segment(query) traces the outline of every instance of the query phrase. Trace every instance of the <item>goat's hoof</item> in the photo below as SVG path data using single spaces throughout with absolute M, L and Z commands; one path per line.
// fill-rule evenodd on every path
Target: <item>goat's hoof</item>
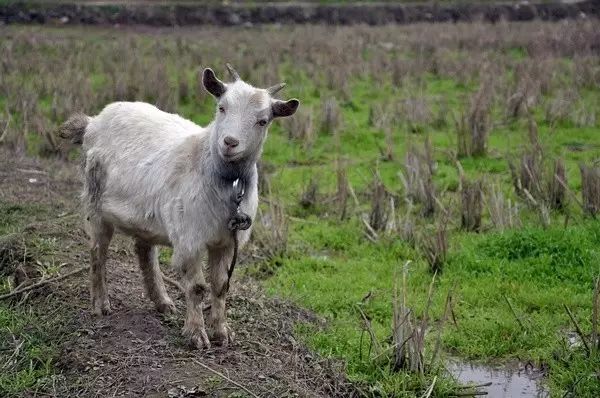
M 172 301 L 167 301 L 156 304 L 156 308 L 158 312 L 163 314 L 166 315 L 172 315 L 177 313 L 177 311 L 176 307 Z
M 191 333 L 184 333 L 187 337 L 189 345 L 193 348 L 200 349 L 207 348 L 207 349 L 211 347 L 211 344 L 207 334 L 204 328 Z
M 98 302 L 94 302 L 93 305 L 93 311 L 94 315 L 98 316 L 102 316 L 109 315 L 111 312 L 111 308 L 110 303 L 108 299 Z
M 228 324 L 224 324 L 220 328 L 213 328 L 211 336 L 216 345 L 226 347 L 233 344 L 235 341 L 235 334 L 231 328 Z
M 206 334 L 206 332 L 202 332 L 202 333 L 194 335 L 189 338 L 189 343 L 193 348 L 200 349 L 206 348 L 207 349 L 211 348 L 211 344 Z

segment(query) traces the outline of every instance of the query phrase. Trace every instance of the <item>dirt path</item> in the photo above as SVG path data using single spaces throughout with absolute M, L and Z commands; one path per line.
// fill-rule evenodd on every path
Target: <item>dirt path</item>
M 109 290 L 113 312 L 110 316 L 99 318 L 90 315 L 86 274 L 81 274 L 45 288 L 19 306 L 30 305 L 40 313 L 59 318 L 66 333 L 62 331 L 59 344 L 60 356 L 57 365 L 60 374 L 48 390 L 27 392 L 27 396 L 76 396 L 103 397 L 122 396 L 167 397 L 224 396 L 237 397 L 257 395 L 261 397 L 314 396 L 352 396 L 350 384 L 344 379 L 340 363 L 318 358 L 292 336 L 294 324 L 299 321 L 323 324 L 317 317 L 284 301 L 265 297 L 256 281 L 245 279 L 234 283 L 230 297 L 228 316 L 237 336 L 234 347 L 195 351 L 188 348 L 180 337 L 183 303 L 178 292 L 170 288 L 170 294 L 175 300 L 181 314 L 166 318 L 156 312 L 145 295 L 130 240 L 118 235 L 111 247 L 108 269 Z M 32 215 L 23 233 L 54 237 L 60 248 L 54 255 L 62 266 L 60 274 L 88 262 L 86 241 L 77 212 L 77 194 L 79 183 L 75 165 L 57 161 L 27 159 L 0 148 L 0 199 L 1 203 L 34 204 L 47 210 L 41 216 Z M 247 391 L 235 385 L 209 368 L 245 387 Z

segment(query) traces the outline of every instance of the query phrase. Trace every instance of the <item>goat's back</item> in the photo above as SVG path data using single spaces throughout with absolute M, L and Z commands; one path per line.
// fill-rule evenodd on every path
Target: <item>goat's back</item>
M 101 210 L 103 217 L 116 224 L 131 226 L 135 229 L 154 231 L 160 230 L 159 234 L 164 235 L 163 215 L 161 210 L 167 201 L 182 194 L 182 190 L 198 188 L 198 173 L 185 173 L 192 162 L 197 167 L 201 167 L 202 159 L 208 152 L 207 130 L 177 115 L 166 113 L 147 103 L 135 102 L 117 102 L 106 106 L 101 113 L 92 118 L 86 129 L 83 139 L 83 148 L 86 159 L 86 168 L 97 166 L 102 169 L 103 187 Z

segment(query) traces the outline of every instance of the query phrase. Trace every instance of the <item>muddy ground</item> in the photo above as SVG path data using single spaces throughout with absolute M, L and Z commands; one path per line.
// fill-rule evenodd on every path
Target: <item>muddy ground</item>
M 52 338 L 58 346 L 58 360 L 55 364 L 57 376 L 40 388 L 24 392 L 22 396 L 70 396 L 109 397 L 117 396 L 172 397 L 200 396 L 233 397 L 251 396 L 270 397 L 300 396 L 305 397 L 345 396 L 356 395 L 358 391 L 343 377 L 343 364 L 321 358 L 310 351 L 293 336 L 294 323 L 309 322 L 326 327 L 325 322 L 307 311 L 279 299 L 266 297 L 257 282 L 238 273 L 230 293 L 228 315 L 236 334 L 236 344 L 228 348 L 217 347 L 200 351 L 189 349 L 181 337 L 183 302 L 177 291 L 169 286 L 169 293 L 176 301 L 180 314 L 168 318 L 159 314 L 145 295 L 130 239 L 117 235 L 111 246 L 108 267 L 108 281 L 113 314 L 101 318 L 92 316 L 87 288 L 87 276 L 84 272 L 36 290 L 27 296 L 14 299 L 11 304 L 14 309 L 29 308 L 50 324 L 48 334 L 60 329 Z M 34 160 L 0 148 L 0 204 L 33 204 L 43 210 L 23 221 L 17 232 L 26 240 L 41 236 L 52 237 L 57 244 L 52 257 L 60 267 L 57 274 L 64 274 L 88 262 L 86 239 L 79 220 L 77 196 L 80 184 L 75 162 L 56 160 Z M 225 377 L 245 388 L 236 386 Z

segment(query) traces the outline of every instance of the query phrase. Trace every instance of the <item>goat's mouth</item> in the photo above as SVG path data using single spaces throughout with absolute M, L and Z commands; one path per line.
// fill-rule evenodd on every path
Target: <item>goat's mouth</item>
M 242 153 L 238 151 L 234 152 L 226 150 L 221 150 L 221 156 L 225 161 L 230 162 L 234 162 L 238 160 L 242 157 Z

